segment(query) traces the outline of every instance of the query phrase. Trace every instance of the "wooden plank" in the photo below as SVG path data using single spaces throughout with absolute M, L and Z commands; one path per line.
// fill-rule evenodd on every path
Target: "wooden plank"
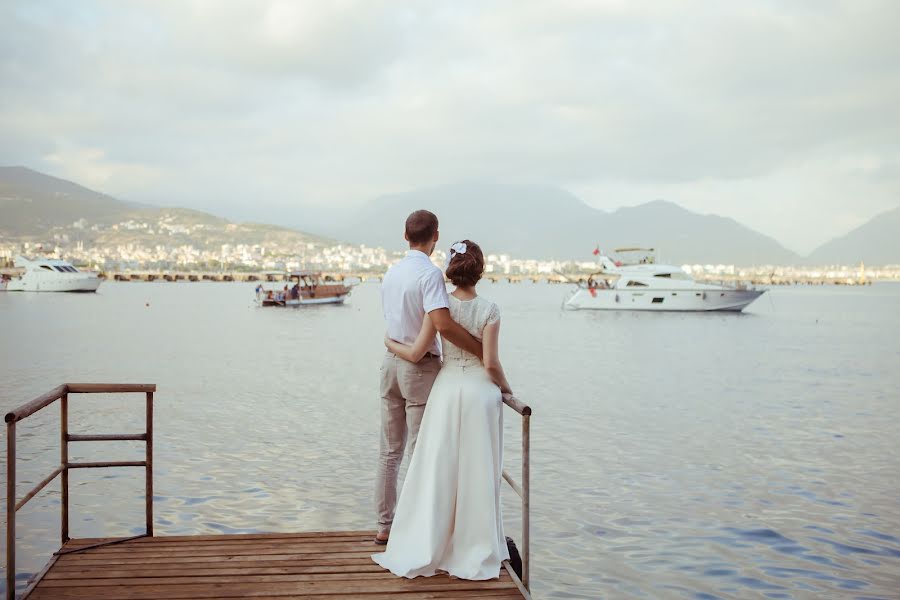
M 321 543 L 311 544 L 269 545 L 262 546 L 250 545 L 224 545 L 186 548 L 176 546 L 169 548 L 160 548 L 151 546 L 139 549 L 124 544 L 105 547 L 92 548 L 73 554 L 78 556 L 89 557 L 100 557 L 104 556 L 115 557 L 157 558 L 171 556 L 208 556 L 254 554 L 302 554 L 356 552 L 370 550 L 374 553 L 384 548 L 373 544 L 369 547 L 363 547 L 357 542 L 345 543 Z
M 139 392 L 143 393 L 156 391 L 156 384 L 125 384 L 103 383 L 69 383 L 65 385 L 69 393 L 135 393 Z
M 256 562 L 269 562 L 279 564 L 297 563 L 297 564 L 326 561 L 326 564 L 347 565 L 371 559 L 372 552 L 345 553 L 261 555 L 234 555 L 144 558 L 126 557 L 100 558 L 78 555 L 70 555 L 66 557 L 65 565 L 107 565 L 154 564 L 181 564 L 188 565 L 202 563 L 220 563 L 224 565 L 229 565 L 233 563 Z
M 258 566 L 253 563 L 244 563 L 227 567 L 190 567 L 177 569 L 167 568 L 156 568 L 152 565 L 143 565 L 125 568 L 112 568 L 99 566 L 81 567 L 58 567 L 46 576 L 47 579 L 94 578 L 164 577 L 188 575 L 199 576 L 260 575 L 338 573 L 377 573 L 385 570 L 370 560 L 369 564 L 348 565 L 294 566 Z
M 316 554 L 291 554 L 258 556 L 238 555 L 226 555 L 215 557 L 214 562 L 220 563 L 227 562 L 260 561 L 317 561 L 325 559 L 340 560 L 339 564 L 347 564 L 355 560 L 362 559 L 370 560 L 371 552 L 329 553 Z M 115 557 L 111 558 L 97 557 L 81 554 L 73 554 L 64 556 L 65 564 L 77 563 L 106 565 L 125 564 L 139 564 L 170 563 L 174 562 L 185 563 L 210 562 L 211 557 L 196 556 L 151 558 L 143 557 Z
M 32 598 L 103 598 L 107 600 L 156 600 L 160 598 L 205 598 L 220 597 L 243 598 L 265 596 L 337 595 L 342 594 L 359 596 L 368 592 L 399 593 L 406 591 L 435 591 L 476 592 L 493 589 L 509 589 L 510 583 L 498 581 L 467 581 L 438 577 L 410 580 L 398 577 L 383 580 L 362 582 L 352 581 L 290 583 L 263 583 L 243 584 L 227 583 L 126 586 L 113 587 L 97 586 L 54 588 L 46 587 L 43 582 L 36 589 Z
M 426 592 L 414 591 L 396 592 L 388 594 L 377 592 L 366 592 L 352 596 L 348 595 L 308 595 L 296 596 L 292 595 L 284 596 L 265 596 L 257 597 L 256 600 L 332 600 L 358 598 L 363 598 L 367 600 L 422 600 L 440 599 L 467 600 L 492 600 L 517 598 L 519 600 L 523 598 L 510 590 L 496 589 L 475 592 L 445 591 L 430 591 Z M 213 600 L 225 600 L 223 597 Z
M 280 539 L 296 539 L 319 538 L 334 536 L 341 537 L 351 537 L 356 536 L 372 538 L 377 533 L 373 530 L 358 530 L 356 531 L 336 531 L 289 533 L 262 533 L 240 534 L 216 534 L 169 536 L 157 536 L 144 538 L 134 543 L 171 542 L 188 541 L 192 542 L 209 540 L 220 541 L 224 539 L 235 540 Z M 115 540 L 121 538 L 80 538 L 71 540 L 65 545 L 84 545 Z
M 149 556 L 162 553 L 203 553 L 216 552 L 220 554 L 259 553 L 281 554 L 298 551 L 321 552 L 355 550 L 383 550 L 385 546 L 379 546 L 371 540 L 348 540 L 324 540 L 313 542 L 286 541 L 282 542 L 262 542 L 255 544 L 242 544 L 238 542 L 223 542 L 219 544 L 205 543 L 196 545 L 190 544 L 153 545 L 149 544 L 133 545 L 126 543 L 80 548 L 73 552 L 67 549 L 59 553 L 63 554 L 81 554 L 85 556 L 96 556 L 104 554 L 128 554 L 136 556 Z
M 148 391 L 145 396 L 146 401 L 145 432 L 146 437 L 145 452 L 145 461 L 146 466 L 145 473 L 145 532 L 147 536 L 153 536 L 154 523 L 153 514 L 153 449 L 154 445 L 153 434 L 153 391 Z
M 147 434 L 94 434 L 86 435 L 68 434 L 66 437 L 67 441 L 72 442 L 108 441 L 143 441 L 147 440 Z
M 145 461 L 106 461 L 104 462 L 70 462 L 66 465 L 68 469 L 88 468 L 130 467 L 145 467 L 147 466 Z
M 204 575 L 192 571 L 188 572 L 146 571 L 133 571 L 129 574 L 116 576 L 114 572 L 97 571 L 97 576 L 82 572 L 74 572 L 62 573 L 57 576 L 44 578 L 48 587 L 103 585 L 134 585 L 187 583 L 230 582 L 239 583 L 243 582 L 314 581 L 368 580 L 391 579 L 397 577 L 373 563 L 374 570 L 355 570 L 339 572 L 275 573 L 254 573 L 249 571 L 237 570 L 230 574 L 216 570 Z M 512 581 L 508 573 L 502 570 L 497 581 Z
M 112 586 L 133 587 L 152 585 L 202 584 L 237 583 L 279 583 L 345 581 L 377 581 L 397 578 L 391 573 L 383 570 L 379 572 L 357 573 L 276 574 L 254 575 L 249 574 L 200 576 L 193 574 L 188 576 L 146 577 L 142 576 L 118 578 L 82 578 L 46 579 L 41 583 L 45 587 L 66 587 Z
M 128 540 L 126 545 L 136 551 L 141 551 L 151 548 L 171 548 L 175 547 L 184 548 L 226 546 L 247 546 L 255 544 L 269 546 L 329 543 L 354 543 L 375 546 L 373 536 L 355 536 L 308 538 L 287 538 L 248 540 L 240 540 L 223 537 L 217 540 L 181 541 L 167 541 L 156 538 L 143 537 Z M 92 544 L 84 543 L 69 543 L 62 550 L 66 552 L 86 548 L 93 545 L 106 545 L 119 543 L 119 547 L 123 547 L 122 543 L 126 538 L 99 541 Z
M 5 415 L 5 422 L 10 423 L 19 421 L 42 409 L 63 396 L 66 392 L 66 385 L 61 385 L 10 412 Z
M 289 593 L 282 595 L 270 595 L 256 596 L 254 600 L 350 600 L 360 598 L 368 600 L 496 600 L 517 599 L 521 600 L 522 596 L 513 591 L 500 589 L 473 592 L 467 591 L 418 591 L 392 592 L 386 593 L 375 591 L 350 594 L 335 593 L 331 594 L 305 594 L 301 595 Z M 53 600 L 59 598 L 51 589 L 38 595 L 31 597 L 36 600 Z M 232 600 L 233 596 L 212 596 L 203 600 Z M 160 596 L 169 600 L 183 600 L 191 597 Z M 104 600 L 115 600 L 116 596 L 104 596 Z
M 58 565 L 57 570 L 68 571 L 87 570 L 99 568 L 107 569 L 128 570 L 144 568 L 193 570 L 214 568 L 231 569 L 295 568 L 310 567 L 343 567 L 352 568 L 375 564 L 368 553 L 354 557 L 346 558 L 322 558 L 318 556 L 309 557 L 299 560 L 256 560 L 252 559 L 229 561 L 223 561 L 216 558 L 209 558 L 201 562 L 169 561 L 154 558 L 154 562 L 146 561 L 117 564 L 104 561 L 75 561 Z
M 63 472 L 64 467 L 61 465 L 54 470 L 51 474 L 46 477 L 26 495 L 16 503 L 15 508 L 16 511 L 20 510 L 27 502 L 35 496 L 58 475 Z

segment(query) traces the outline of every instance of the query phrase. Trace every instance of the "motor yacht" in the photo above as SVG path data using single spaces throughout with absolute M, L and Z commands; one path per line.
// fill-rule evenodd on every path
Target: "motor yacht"
M 586 282 L 577 283 L 578 287 L 564 302 L 564 306 L 569 309 L 630 310 L 635 311 L 679 311 L 694 312 L 725 311 L 740 312 L 765 292 L 745 285 L 729 285 L 697 282 L 679 267 L 668 265 L 657 264 L 653 249 L 628 248 L 617 249 L 616 253 L 640 253 L 643 257 L 633 262 L 612 259 L 604 254 L 599 257 L 601 270 L 591 275 Z
M 6 291 L 55 292 L 95 292 L 103 281 L 96 273 L 88 271 L 81 271 L 66 261 L 55 259 L 49 259 L 29 260 L 20 256 L 15 259 L 15 267 L 21 274 L 8 280 L 6 284 Z

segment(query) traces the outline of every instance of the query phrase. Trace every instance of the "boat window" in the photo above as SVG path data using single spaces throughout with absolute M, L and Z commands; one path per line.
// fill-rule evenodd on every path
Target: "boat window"
M 655 277 L 660 278 L 671 278 L 671 273 L 659 273 L 661 274 L 656 274 Z
M 50 271 L 54 270 L 49 266 L 45 265 L 41 265 L 41 268 Z
M 664 302 L 664 298 L 662 297 L 655 297 L 652 299 L 652 303 L 656 304 L 659 303 L 661 303 L 660 304 Z
M 647 284 L 637 281 L 632 281 L 634 280 L 630 281 L 626 284 L 626 287 L 647 287 Z
M 78 272 L 78 271 L 75 267 L 71 266 L 67 268 L 72 272 Z

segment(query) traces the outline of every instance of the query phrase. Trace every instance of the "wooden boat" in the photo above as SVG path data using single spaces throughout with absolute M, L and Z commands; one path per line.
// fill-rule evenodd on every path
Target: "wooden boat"
M 321 304 L 342 304 L 352 291 L 352 287 L 340 282 L 324 282 L 321 272 L 305 271 L 291 272 L 288 280 L 294 285 L 286 285 L 284 290 L 265 290 L 261 283 L 257 288 L 257 303 L 263 307 L 286 307 Z

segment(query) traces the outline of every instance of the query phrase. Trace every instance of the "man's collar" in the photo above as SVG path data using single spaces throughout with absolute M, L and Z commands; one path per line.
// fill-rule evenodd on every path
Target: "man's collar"
M 413 249 L 409 249 L 406 255 L 407 257 L 411 257 L 424 258 L 430 261 L 429 256 L 423 252 L 419 250 Z

